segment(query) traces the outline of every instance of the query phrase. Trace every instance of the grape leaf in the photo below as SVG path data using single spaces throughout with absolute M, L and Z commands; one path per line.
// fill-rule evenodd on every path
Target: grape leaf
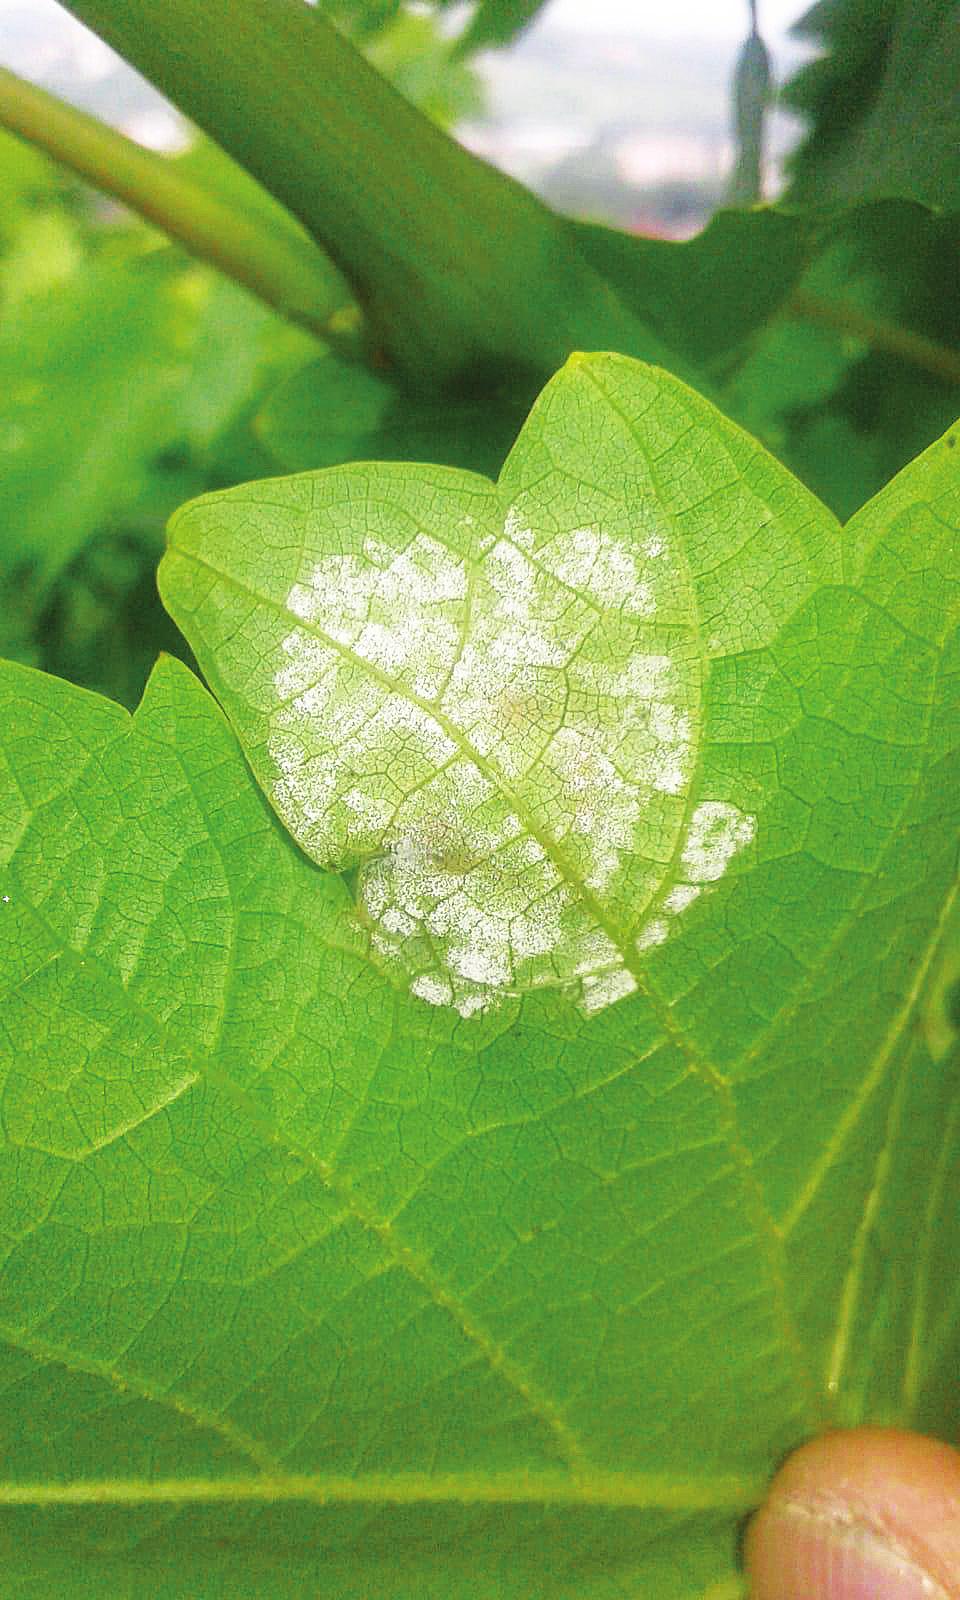
M 930 449 L 840 532 L 832 516 L 754 443 L 676 380 L 619 357 L 577 359 L 544 391 L 495 488 L 469 473 L 418 466 L 345 467 L 205 497 L 175 519 L 162 585 L 242 739 L 274 816 L 214 702 L 181 664 L 162 662 L 134 714 L 21 666 L 2 668 L 3 1149 L 4 1558 L 25 1592 L 91 1595 L 457 1596 L 464 1600 L 683 1600 L 736 1593 L 736 1526 L 785 1448 L 823 1425 L 866 1418 L 956 1424 L 959 1085 L 948 942 L 960 819 L 958 474 L 949 440 Z M 497 914 L 520 883 L 542 890 L 511 911 L 510 972 L 460 971 L 447 927 L 428 953 L 370 899 L 370 886 L 411 878 L 428 898 L 439 878 L 463 931 L 466 894 L 483 885 Z M 601 916 L 632 986 L 621 998 L 567 966 Z M 329 736 L 333 688 L 344 713 L 326 792 L 312 754 Z M 464 853 L 500 827 L 500 875 Z M 562 864 L 571 894 L 554 920 L 546 864 Z M 394 785 L 399 833 L 356 802 L 379 800 Z M 510 847 L 540 834 L 544 861 L 518 866 Z M 477 774 L 451 798 L 442 760 Z M 553 965 L 529 949 L 531 922 L 547 933 Z M 470 660 L 478 677 L 472 702 L 455 669 Z M 451 626 L 464 635 L 442 684 Z M 471 607 L 458 595 L 457 563 L 470 574 Z M 438 731 L 461 747 L 438 762 Z M 594 834 L 574 829 L 594 801 Z
M 657 329 L 665 344 L 700 369 L 732 354 L 783 307 L 803 273 L 832 233 L 833 219 L 758 207 L 747 210 L 719 210 L 696 237 L 681 242 L 627 233 L 595 223 L 569 221 L 568 232 L 594 268 L 599 271 L 640 323 Z M 736 294 L 730 295 L 731 281 L 737 284 Z
M 531 24 L 545 4 L 545 0 L 478 0 L 469 23 L 458 42 L 458 53 L 465 54 L 479 49 L 503 46 L 510 43 Z M 451 5 L 454 0 L 441 0 L 441 4 Z

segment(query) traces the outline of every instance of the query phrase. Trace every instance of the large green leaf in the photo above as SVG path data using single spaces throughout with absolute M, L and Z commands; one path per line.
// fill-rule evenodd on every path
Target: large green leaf
M 161 664 L 136 715 L 21 667 L 3 670 L 4 974 L 3 1200 L 7 1571 L 36 1595 L 442 1597 L 476 1600 L 727 1600 L 736 1593 L 736 1524 L 786 1447 L 827 1423 L 868 1417 L 955 1427 L 958 1057 L 946 1006 L 956 962 L 946 945 L 960 825 L 958 475 L 949 439 L 928 452 L 840 532 L 833 518 L 760 448 L 674 379 L 619 358 L 573 362 L 543 394 L 495 488 L 466 473 L 400 465 L 335 469 L 205 497 L 176 518 L 162 583 L 272 802 L 304 849 L 267 809 L 214 702 L 179 664 Z
M 827 52 L 802 68 L 783 93 L 788 105 L 811 116 L 810 134 L 794 156 L 792 198 L 817 201 L 856 201 L 866 197 L 903 197 L 956 208 L 960 198 L 960 6 L 956 0 L 818 0 L 796 28 L 825 46 Z

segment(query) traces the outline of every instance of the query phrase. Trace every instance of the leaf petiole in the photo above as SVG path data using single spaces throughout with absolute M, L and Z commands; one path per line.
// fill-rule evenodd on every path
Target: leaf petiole
M 117 130 L 0 67 L 0 125 L 36 145 L 96 187 L 125 204 L 178 241 L 194 256 L 207 261 L 286 317 L 319 336 L 326 337 L 328 320 L 348 296 L 331 288 L 337 282 L 329 261 L 293 219 L 284 220 L 249 215 L 208 187 L 176 169 L 172 161 L 143 148 Z

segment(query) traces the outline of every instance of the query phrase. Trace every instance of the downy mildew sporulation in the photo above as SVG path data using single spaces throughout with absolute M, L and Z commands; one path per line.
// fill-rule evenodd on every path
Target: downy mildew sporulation
M 642 951 L 665 940 L 675 920 L 754 838 L 755 820 L 724 801 L 704 799 L 688 814 L 700 704 L 700 662 L 691 640 L 658 620 L 658 599 L 673 585 L 668 538 L 650 537 L 631 545 L 593 525 L 537 538 L 512 506 L 499 536 L 478 533 L 467 516 L 457 531 L 469 553 L 463 556 L 429 533 L 398 535 L 396 545 L 368 535 L 353 551 L 323 556 L 290 591 L 286 605 L 301 622 L 286 635 L 275 686 L 283 705 L 270 738 L 276 808 L 314 860 L 337 871 L 356 866 L 358 910 L 382 959 L 403 970 L 415 996 L 469 1015 L 542 984 L 571 988 L 584 1011 L 595 1012 L 637 988 L 631 968 Z

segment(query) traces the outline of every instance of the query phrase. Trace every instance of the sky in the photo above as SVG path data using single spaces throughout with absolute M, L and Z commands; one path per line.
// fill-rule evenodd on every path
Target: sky
M 694 37 L 715 39 L 738 38 L 746 31 L 747 0 L 670 0 L 665 4 L 660 0 L 547 0 L 551 21 L 567 29 L 593 31 L 627 31 L 634 35 L 671 39 Z M 812 0 L 758 0 L 759 17 L 762 31 L 773 41 L 808 8 Z M 0 0 L 0 12 L 17 10 L 64 22 L 66 16 L 54 0 Z

